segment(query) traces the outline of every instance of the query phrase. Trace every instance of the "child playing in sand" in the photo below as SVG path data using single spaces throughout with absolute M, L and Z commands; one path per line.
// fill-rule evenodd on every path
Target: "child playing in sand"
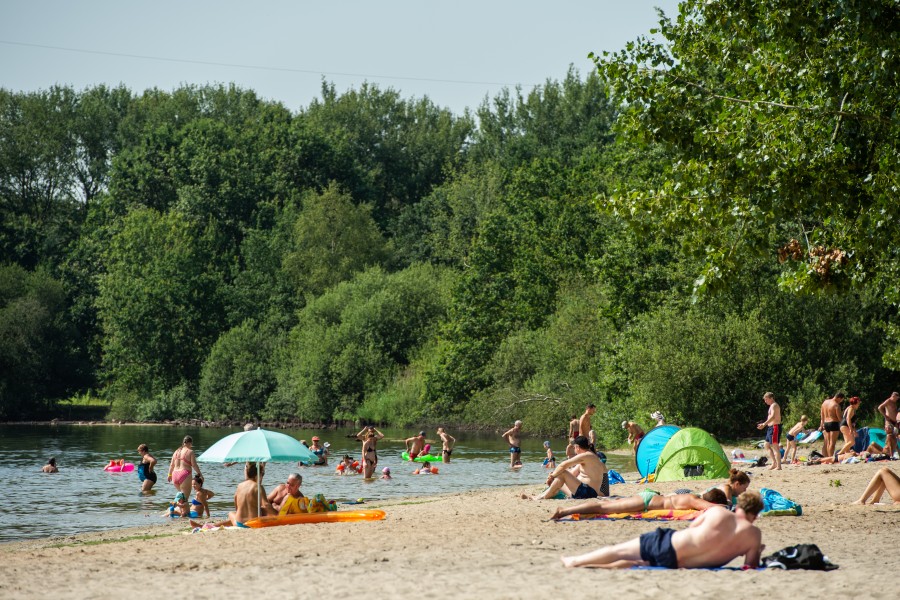
M 546 457 L 543 462 L 543 465 L 545 468 L 554 469 L 556 468 L 556 462 L 555 457 L 551 448 L 549 441 L 544 441 L 543 445 L 546 450 Z
M 808 422 L 808 418 L 806 415 L 802 415 L 799 421 L 787 432 L 786 437 L 787 443 L 784 456 L 787 460 L 788 464 L 797 464 L 796 456 L 798 445 L 796 437 L 802 430 L 806 429 Z
M 391 474 L 390 468 L 385 466 L 382 470 L 383 475 L 382 473 L 381 479 L 390 480 L 392 479 Z
M 194 497 L 191 501 L 191 507 L 190 514 L 191 518 L 203 518 L 204 512 L 209 519 L 210 515 L 208 501 L 215 495 L 212 491 L 202 488 L 204 480 L 202 475 L 195 475 L 192 482 L 192 487 L 194 491 Z

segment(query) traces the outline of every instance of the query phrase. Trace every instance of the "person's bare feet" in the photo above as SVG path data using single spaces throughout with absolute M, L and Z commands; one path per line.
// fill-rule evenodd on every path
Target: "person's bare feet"
M 204 524 L 199 522 L 192 520 L 194 519 L 190 519 L 189 522 L 192 528 L 193 527 L 202 527 L 203 525 Z
M 561 557 L 562 562 L 565 568 L 572 568 L 578 566 L 574 563 L 576 563 L 576 557 Z
M 866 503 L 860 500 L 857 500 L 850 503 L 852 505 L 865 505 Z

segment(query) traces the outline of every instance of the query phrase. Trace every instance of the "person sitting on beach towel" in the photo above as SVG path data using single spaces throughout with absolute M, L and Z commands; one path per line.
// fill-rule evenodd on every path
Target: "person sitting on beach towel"
M 548 488 L 541 494 L 533 498 L 535 500 L 553 498 L 561 491 L 568 494 L 574 499 L 586 499 L 609 495 L 609 485 L 608 472 L 606 466 L 592 450 L 592 445 L 586 436 L 580 435 L 573 441 L 576 447 L 576 456 L 560 463 L 549 475 L 546 482 Z M 529 495 L 522 495 L 522 499 L 529 499 Z
M 576 514 L 592 514 L 601 515 L 625 513 L 638 513 L 653 510 L 693 510 L 702 511 L 717 505 L 727 505 L 728 501 L 724 492 L 718 488 L 712 488 L 700 497 L 690 493 L 684 494 L 661 495 L 653 490 L 645 490 L 634 496 L 616 499 L 602 499 L 583 503 L 565 508 L 558 508 L 550 519 L 556 520 Z
M 723 507 L 714 507 L 702 513 L 688 528 L 676 531 L 664 527 L 619 544 L 603 547 L 583 555 L 562 557 L 564 567 L 627 568 L 638 566 L 657 566 L 669 568 L 714 568 L 723 566 L 738 556 L 745 556 L 745 567 L 756 569 L 759 565 L 762 538 L 760 530 L 753 524 L 762 508 L 762 500 L 757 492 L 745 492 L 739 497 L 737 506 L 733 513 Z

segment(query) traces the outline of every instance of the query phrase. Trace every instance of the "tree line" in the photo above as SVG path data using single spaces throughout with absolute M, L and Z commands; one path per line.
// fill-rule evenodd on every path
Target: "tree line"
M 806 412 L 815 424 L 819 402 L 838 388 L 863 397 L 870 410 L 897 385 L 898 257 L 892 241 L 898 220 L 897 8 L 883 1 L 812 10 L 800 1 L 742 4 L 687 1 L 676 20 L 661 18 L 659 38 L 640 38 L 619 52 L 595 57 L 599 70 L 584 77 L 572 71 L 531 91 L 505 90 L 463 115 L 368 84 L 340 95 L 326 82 L 319 98 L 295 112 L 235 86 L 184 86 L 173 91 L 54 87 L 36 92 L 0 91 L 0 419 L 53 416 L 70 397 L 89 394 L 109 402 L 113 418 L 140 420 L 189 419 L 329 422 L 355 420 L 401 425 L 441 421 L 492 427 L 520 417 L 533 432 L 562 433 L 569 417 L 592 401 L 601 409 L 600 441 L 622 443 L 621 420 L 651 424 L 650 412 L 724 436 L 749 435 L 764 415 L 763 392 L 774 391 L 791 420 Z

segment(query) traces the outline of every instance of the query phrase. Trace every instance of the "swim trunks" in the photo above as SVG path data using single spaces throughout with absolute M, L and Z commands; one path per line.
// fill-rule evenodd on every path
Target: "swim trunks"
M 790 442 L 795 440 L 795 436 L 788 433 L 786 433 L 786 441 Z
M 823 425 L 824 431 L 831 432 L 840 432 L 840 425 L 838 421 L 826 421 Z
M 521 448 L 517 446 L 511 446 L 510 449 L 510 453 L 521 453 Z
M 180 486 L 185 480 L 189 478 L 191 471 L 186 469 L 174 470 L 172 479 L 173 483 L 176 487 L 180 487 Z
M 776 424 L 767 427 L 765 441 L 771 444 L 778 445 L 780 442 L 781 428 L 781 424 Z
M 644 505 L 644 510 L 649 510 L 649 505 L 652 498 L 659 495 L 657 492 L 650 490 L 645 490 L 637 494 L 643 499 Z
M 671 529 L 661 528 L 657 528 L 655 531 L 642 534 L 639 539 L 641 559 L 647 562 L 649 566 L 671 568 L 678 568 L 677 555 L 672 545 L 671 538 L 675 531 Z
M 587 499 L 599 497 L 597 491 L 593 488 L 582 482 L 572 495 L 572 499 Z

